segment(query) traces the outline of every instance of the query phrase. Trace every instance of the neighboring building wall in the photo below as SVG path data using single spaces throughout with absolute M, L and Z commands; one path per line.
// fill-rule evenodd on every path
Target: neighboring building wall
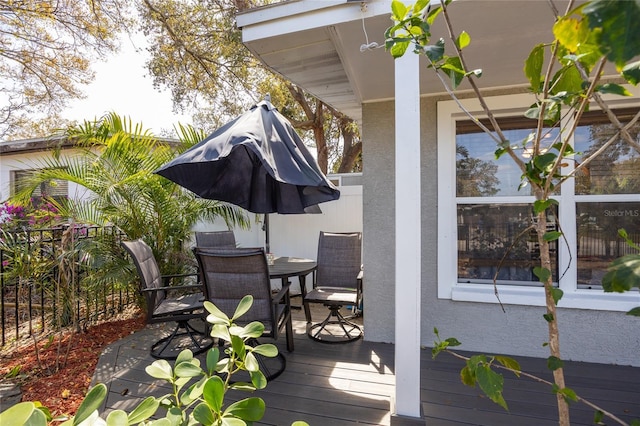
M 459 349 L 477 352 L 527 356 L 548 357 L 548 349 L 542 346 L 548 339 L 543 307 L 506 305 L 504 314 L 497 303 L 459 302 L 437 298 L 437 262 L 438 254 L 437 195 L 437 152 L 436 148 L 437 122 L 436 111 L 437 101 L 449 98 L 424 98 L 421 103 L 422 165 L 422 306 L 422 343 L 430 348 L 434 342 L 433 328 L 438 327 L 441 338 L 456 337 L 464 344 Z M 394 225 L 394 145 L 393 102 L 364 104 L 362 136 L 366 143 L 362 154 L 365 166 L 364 183 L 364 262 L 366 274 L 365 297 L 365 339 L 375 341 L 392 342 L 394 334 Z M 640 336 L 637 318 L 627 316 L 622 312 L 601 311 L 577 309 L 559 309 L 559 322 L 561 333 L 561 351 L 566 360 L 585 361 L 640 366 Z
M 26 152 L 20 152 L 13 154 L 4 154 L 0 155 L 0 202 L 6 201 L 11 195 L 11 177 L 13 171 L 20 170 L 26 170 L 39 169 L 45 167 L 46 160 L 51 158 L 50 152 L 46 151 L 30 151 Z M 69 183 L 68 188 L 68 196 L 78 198 L 82 196 L 86 191 L 80 188 L 75 183 Z M 78 151 L 70 149 L 65 149 L 62 155 L 69 157 L 74 155 Z

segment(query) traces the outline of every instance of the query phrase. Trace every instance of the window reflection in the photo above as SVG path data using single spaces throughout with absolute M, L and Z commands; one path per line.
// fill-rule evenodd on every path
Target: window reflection
M 640 244 L 640 202 L 582 202 L 576 204 L 578 238 L 577 255 L 578 277 L 578 284 L 584 287 L 599 287 L 610 262 L 617 258 L 634 252 L 618 234 L 618 229 L 623 228 L 627 231 L 629 238 L 637 244 Z
M 458 222 L 458 272 L 459 282 L 475 282 L 482 283 L 493 280 L 497 272 L 497 281 L 526 285 L 542 285 L 533 273 L 533 268 L 540 265 L 539 247 L 535 231 L 526 229 L 534 224 L 534 215 L 530 204 L 492 204 L 490 205 L 459 205 L 457 209 Z M 554 281 L 557 280 L 557 244 L 553 241 L 551 248 Z M 555 215 L 548 215 L 548 230 L 556 230 Z M 504 257 L 503 263 L 499 267 L 500 261 Z
M 617 138 L 605 151 L 600 154 L 576 175 L 576 194 L 580 195 L 593 194 L 625 194 L 640 193 L 640 152 L 621 138 Z M 576 164 L 580 164 L 582 159 L 592 154 L 608 143 L 617 130 L 609 121 L 603 112 L 592 112 L 586 114 L 576 132 L 575 136 Z M 640 146 L 640 124 L 637 123 L 630 128 L 629 133 L 637 145 Z M 637 110 L 627 111 L 623 110 L 615 113 L 623 123 Z

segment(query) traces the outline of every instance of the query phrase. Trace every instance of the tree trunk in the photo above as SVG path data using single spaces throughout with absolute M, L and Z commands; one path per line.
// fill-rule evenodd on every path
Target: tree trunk
M 340 165 L 338 169 L 338 173 L 349 173 L 354 171 L 355 164 L 362 150 L 362 142 L 353 143 L 356 137 L 354 130 L 354 124 L 352 120 L 345 116 L 340 116 L 340 129 L 343 139 L 343 153 Z
M 553 295 L 553 277 L 550 272 L 548 277 L 544 283 L 549 342 L 550 355 L 560 360 L 562 359 L 560 349 L 558 321 L 556 305 Z M 541 267 L 546 269 L 551 272 L 552 271 L 549 245 L 549 242 L 544 240 L 544 236 L 547 231 L 547 223 L 546 210 L 537 214 L 537 221 L 536 228 L 539 246 Z M 556 394 L 560 426 L 570 426 L 569 406 L 562 393 L 558 392 Z M 560 391 L 565 388 L 565 382 L 563 368 L 558 368 L 553 371 L 554 381 Z

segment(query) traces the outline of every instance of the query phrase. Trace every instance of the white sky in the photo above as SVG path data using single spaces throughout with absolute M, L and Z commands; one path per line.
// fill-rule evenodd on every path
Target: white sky
M 85 99 L 73 101 L 61 115 L 65 118 L 81 121 L 86 120 L 92 120 L 109 112 L 115 112 L 121 116 L 130 118 L 135 123 L 142 122 L 144 128 L 152 130 L 156 135 L 160 135 L 162 130 L 172 131 L 176 123 L 191 124 L 190 116 L 175 114 L 172 110 L 171 94 L 167 91 L 161 93 L 153 87 L 152 79 L 148 75 L 145 67 L 146 51 L 136 52 L 136 47 L 143 47 L 143 38 L 135 38 L 135 47 L 129 38 L 123 38 L 120 53 L 115 55 L 106 62 L 96 62 L 93 67 L 96 74 L 92 84 L 83 89 L 86 95 Z

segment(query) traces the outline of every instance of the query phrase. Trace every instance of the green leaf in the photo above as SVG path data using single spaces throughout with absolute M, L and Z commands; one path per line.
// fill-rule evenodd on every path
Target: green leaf
M 174 422 L 171 420 L 167 418 L 163 418 L 155 420 L 145 424 L 145 426 L 175 426 L 180 424 L 178 422 Z
M 260 367 L 258 362 L 255 356 L 252 352 L 248 352 L 245 357 L 244 359 L 245 365 L 245 369 L 250 372 L 254 371 L 258 371 Z
M 273 357 L 277 356 L 278 352 L 278 347 L 272 344 L 262 344 L 252 348 L 252 352 L 255 354 L 259 354 L 263 356 L 272 358 Z
M 264 332 L 265 326 L 260 322 L 254 321 L 241 328 L 239 330 L 235 329 L 229 331 L 232 333 L 242 338 L 257 338 L 261 336 Z
M 251 382 L 253 386 L 257 389 L 263 389 L 265 388 L 267 384 L 267 380 L 263 373 L 259 370 L 255 371 L 250 372 Z
M 534 208 L 534 212 L 537 214 L 547 210 L 547 209 L 553 205 L 558 205 L 558 201 L 554 199 L 549 199 L 547 200 L 537 200 L 535 201 L 533 206 Z
M 229 342 L 231 341 L 231 337 L 229 333 L 229 327 L 226 325 L 220 324 L 216 324 L 211 327 L 210 337 L 217 338 Z M 207 318 L 207 321 L 212 322 L 208 320 L 211 315 Z
M 546 283 L 551 276 L 551 272 L 549 269 L 538 266 L 535 266 L 533 270 L 534 275 L 538 278 L 541 283 Z
M 220 357 L 220 352 L 219 348 L 215 347 L 213 347 L 207 352 L 206 359 L 206 364 L 209 375 L 212 375 L 215 371 L 215 369 Z
M 553 314 L 549 313 L 545 313 L 544 315 L 543 313 L 543 318 L 548 322 L 550 323 L 551 322 L 555 319 L 554 318 Z
M 475 386 L 475 376 L 469 366 L 465 366 L 460 372 L 460 376 L 462 383 L 468 386 L 473 387 Z
M 253 303 L 253 297 L 250 295 L 245 295 L 241 300 L 236 308 L 235 312 L 234 312 L 232 320 L 236 320 L 249 311 Z
M 232 349 L 235 354 L 241 359 L 245 358 L 246 351 L 245 344 L 244 340 L 238 337 L 239 336 L 232 335 L 231 338 Z
M 499 159 L 508 151 L 507 148 L 499 147 L 494 153 L 495 159 Z
M 554 371 L 559 369 L 563 367 L 563 361 L 555 356 L 551 356 L 547 358 L 547 366 L 549 370 Z
M 128 418 L 127 413 L 122 410 L 116 410 L 109 413 L 106 420 L 108 426 L 127 426 L 130 424 Z
M 175 365 L 175 376 L 182 378 L 188 378 L 195 377 L 199 376 L 203 374 L 203 372 L 199 365 L 195 365 L 194 363 L 190 362 L 183 362 Z
M 256 390 L 256 388 L 253 384 L 245 382 L 234 382 L 229 385 L 229 389 L 239 390 L 241 391 L 248 392 L 252 392 Z
M 556 154 L 551 152 L 547 152 L 547 153 L 539 155 L 534 157 L 533 161 L 536 168 L 544 172 L 549 172 L 557 158 Z
M 577 68 L 573 65 L 566 66 L 561 69 L 553 76 L 552 89 L 551 93 L 554 94 L 579 93 L 582 88 L 582 78 Z
M 514 359 L 510 357 L 500 355 L 496 355 L 495 358 L 499 363 L 513 371 L 514 374 L 519 377 L 520 376 L 521 368 L 519 363 Z
M 476 372 L 476 376 L 478 384 L 485 394 L 493 401 L 505 409 L 508 410 L 507 404 L 502 395 L 504 378 L 499 374 L 490 369 L 489 365 L 478 366 Z
M 170 364 L 165 359 L 161 359 L 155 361 L 144 369 L 151 377 L 158 379 L 162 379 L 170 381 L 173 379 L 173 372 Z
M 555 241 L 559 239 L 562 235 L 562 233 L 558 231 L 547 231 L 543 236 L 543 240 L 547 242 Z
M 434 3 L 436 4 L 433 4 L 431 9 L 427 16 L 426 20 L 429 25 L 433 25 L 434 22 L 437 17 L 443 10 L 442 6 L 438 3 Z M 443 4 L 448 5 L 450 2 L 450 0 L 446 0 Z
M 602 281 L 603 288 L 605 292 L 622 292 L 630 290 L 633 287 L 640 287 L 640 254 L 629 254 L 615 260 L 611 263 L 606 274 L 603 276 Z
M 533 48 L 525 62 L 524 71 L 526 76 L 530 83 L 531 89 L 533 93 L 540 93 L 542 80 L 542 68 L 544 61 L 544 51 L 545 49 L 543 44 L 539 44 Z
M 180 395 L 180 400 L 183 405 L 189 405 L 196 400 L 203 394 L 204 390 L 204 384 L 206 383 L 207 377 L 203 377 L 195 383 L 190 386 L 187 390 Z
M 398 58 L 403 56 L 408 48 L 410 43 L 408 41 L 404 41 L 402 42 L 397 42 L 393 44 L 390 50 L 390 52 L 393 58 Z
M 604 414 L 601 410 L 597 410 L 594 415 L 594 421 L 593 419 L 594 424 L 598 425 L 602 425 L 603 424 L 602 422 L 604 418 Z
M 217 308 L 214 304 L 209 301 L 204 301 L 204 308 L 211 314 L 207 316 L 207 322 L 214 324 L 229 324 L 230 320 L 227 315 Z
M 182 351 L 181 351 L 176 358 L 175 363 L 176 367 L 179 363 L 185 362 L 190 362 L 193 358 L 193 354 L 191 350 L 190 349 L 186 349 Z
M 432 45 L 428 45 L 423 48 L 424 53 L 428 57 L 431 62 L 436 63 L 440 61 L 444 56 L 445 48 L 445 44 L 444 39 L 440 38 L 436 44 Z
M 33 423 L 31 424 L 44 426 L 48 425 L 45 417 L 43 413 L 41 417 L 34 413 L 38 410 L 33 402 L 21 402 L 11 407 L 0 413 L 0 424 L 3 426 L 21 426 L 27 424 L 28 420 L 35 414 L 37 418 L 32 419 L 34 420 L 38 420 L 38 423 Z
M 73 419 L 73 426 L 77 425 L 89 417 L 94 412 L 99 409 L 107 394 L 107 386 L 101 383 L 93 387 L 84 398 Z
M 407 8 L 403 2 L 397 0 L 393 0 L 391 6 L 393 17 L 394 19 L 398 21 L 402 21 L 405 17 L 407 13 Z
M 159 400 L 153 397 L 148 397 L 139 404 L 128 416 L 129 424 L 137 424 L 142 422 L 146 420 L 155 414 L 160 404 Z
M 601 29 L 599 40 L 608 59 L 617 65 L 618 69 L 622 69 L 627 61 L 632 59 L 640 54 L 640 6 L 637 1 L 596 1 L 588 4 L 583 10 L 584 15 L 588 18 L 589 25 L 592 30 Z
M 605 94 L 614 94 L 622 96 L 633 96 L 624 86 L 618 84 L 610 83 L 600 85 L 596 87 L 596 91 Z
M 626 313 L 627 315 L 640 317 L 640 307 L 635 307 Z
M 24 424 L 24 426 L 44 426 L 48 424 L 47 417 L 42 409 L 37 409 L 32 412 L 30 417 L 28 419 Z M 4 426 L 6 423 L 0 423 Z M 97 417 L 97 411 L 96 414 Z
M 247 421 L 254 422 L 258 421 L 263 417 L 265 409 L 265 403 L 261 398 L 255 397 L 244 399 L 230 405 L 224 412 L 225 415 L 231 415 Z
M 574 402 L 578 401 L 577 394 L 572 389 L 565 387 L 565 388 L 558 390 L 557 393 L 561 394 L 566 402 Z
M 440 67 L 446 71 L 449 76 L 451 80 L 453 89 L 456 89 L 461 83 L 464 78 L 465 74 L 461 61 L 459 57 L 450 57 L 445 60 L 445 63 Z
M 466 47 L 470 44 L 471 40 L 470 36 L 466 31 L 462 31 L 456 40 L 456 44 L 460 50 L 464 49 Z
M 224 387 L 224 383 L 222 379 L 218 376 L 211 376 L 205 383 L 203 391 L 203 398 L 207 404 L 212 410 L 216 412 L 220 412 L 222 407 L 225 392 Z
M 580 20 L 567 16 L 557 21 L 553 27 L 553 33 L 556 38 L 561 44 L 564 47 L 570 52 L 576 52 L 583 43 L 589 37 L 588 32 L 588 28 L 586 24 Z
M 554 287 L 554 288 L 551 289 L 551 295 L 554 301 L 554 302 L 556 306 L 563 296 L 563 290 Z
M 448 347 L 452 347 L 459 346 L 462 344 L 455 338 L 448 338 L 444 340 L 446 341 Z
M 252 423 L 247 423 L 243 420 L 233 417 L 224 417 L 223 416 L 221 425 L 224 426 L 246 426 L 251 424 Z
M 200 403 L 194 408 L 193 413 L 193 418 L 199 423 L 203 425 L 212 425 L 215 421 L 215 417 L 214 413 L 208 405 L 204 403 Z
M 624 79 L 631 84 L 636 85 L 640 82 L 640 60 L 635 62 L 631 63 L 624 66 L 621 73 Z
M 430 0 L 418 0 L 415 4 L 413 8 L 414 13 L 418 13 L 421 12 L 424 8 L 428 6 L 430 2 Z

